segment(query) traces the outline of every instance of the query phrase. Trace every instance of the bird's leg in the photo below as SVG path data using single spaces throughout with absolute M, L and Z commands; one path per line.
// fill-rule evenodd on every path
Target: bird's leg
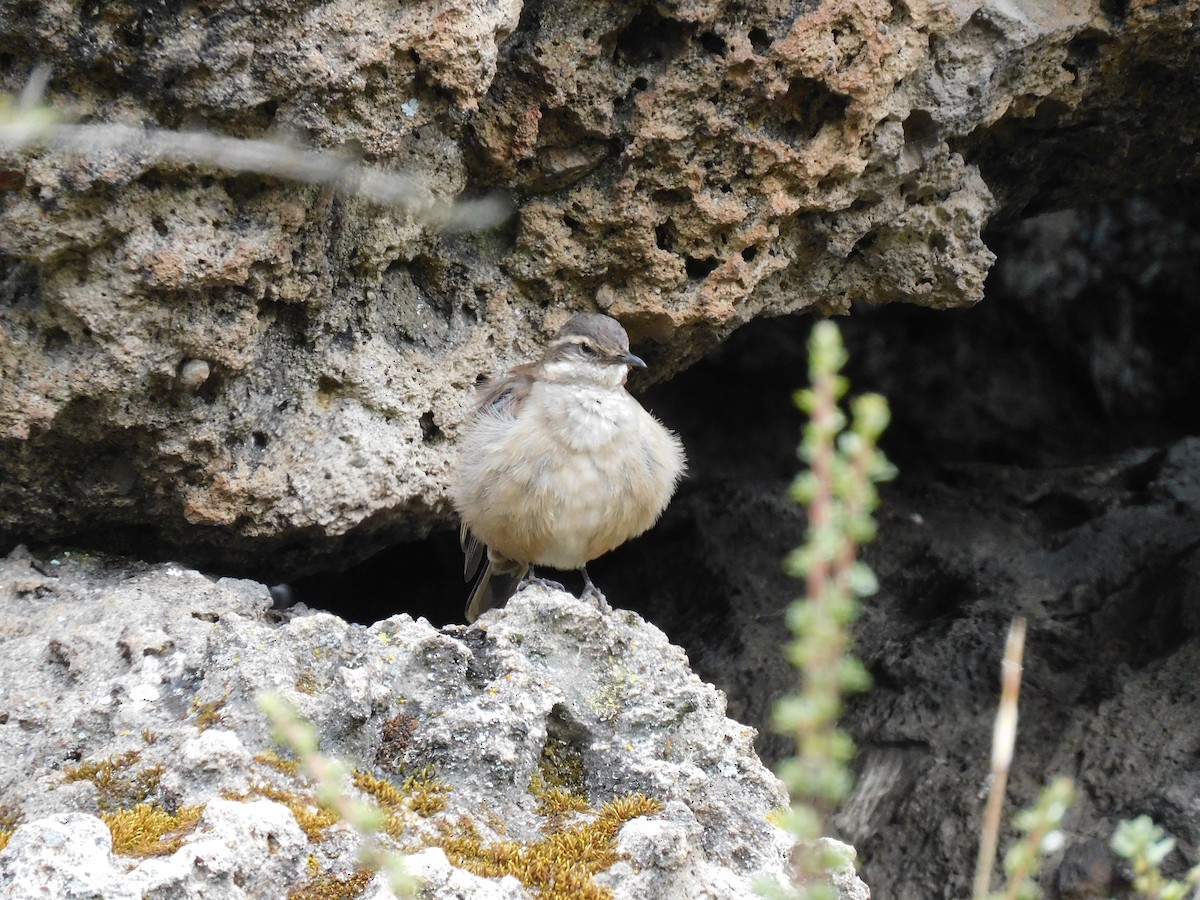
M 580 598 L 582 600 L 591 600 L 595 602 L 600 611 L 605 612 L 609 611 L 610 609 L 604 594 L 592 581 L 589 574 L 586 569 L 586 565 L 578 569 L 582 576 L 584 581 L 584 589 Z
M 540 586 L 548 589 L 560 591 L 565 591 L 565 587 L 561 583 L 546 579 L 541 578 L 536 576 L 534 568 L 530 566 L 526 575 L 521 584 L 522 588 L 526 586 Z

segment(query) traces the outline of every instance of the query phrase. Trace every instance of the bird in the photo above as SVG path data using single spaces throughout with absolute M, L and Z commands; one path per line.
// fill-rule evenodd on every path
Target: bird
M 651 415 L 624 387 L 630 368 L 646 368 L 646 363 L 630 351 L 628 334 L 615 318 L 597 313 L 579 313 L 568 320 L 545 348 L 540 360 L 520 365 L 478 386 L 475 410 L 461 435 L 451 494 L 461 521 L 460 540 L 465 557 L 464 579 L 477 577 L 464 613 L 469 624 L 490 608 L 503 607 L 536 565 L 581 572 L 585 584 L 583 596 L 607 610 L 607 602 L 587 573 L 586 564 L 652 527 L 663 513 L 686 470 L 686 455 L 680 438 Z

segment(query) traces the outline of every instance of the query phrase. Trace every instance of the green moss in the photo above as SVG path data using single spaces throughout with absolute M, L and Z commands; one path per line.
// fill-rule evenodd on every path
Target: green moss
M 576 812 L 586 812 L 590 809 L 586 798 L 562 788 L 551 788 L 534 794 L 539 798 L 536 809 L 539 815 L 552 818 L 559 817 Z
M 212 726 L 224 724 L 227 720 L 225 715 L 222 711 L 228 700 L 228 694 L 217 700 L 201 703 L 198 697 L 193 699 L 191 708 L 192 714 L 196 716 L 195 724 L 199 729 L 204 730 Z
M 377 777 L 361 770 L 356 770 L 353 774 L 353 782 L 358 789 L 374 797 L 384 808 L 395 808 L 401 806 L 407 798 L 405 793 L 391 782 Z
M 584 765 L 582 752 L 580 748 L 566 740 L 551 736 L 546 741 L 541 752 L 538 769 L 530 786 L 531 792 L 537 794 L 541 791 L 554 788 L 562 789 L 581 796 L 584 792 Z
M 0 830 L 12 831 L 21 823 L 23 816 L 18 808 L 9 804 L 0 804 Z
M 589 805 L 584 786 L 584 769 L 582 751 L 575 745 L 563 739 L 550 736 L 543 747 L 538 768 L 531 779 L 529 790 L 538 800 L 537 811 L 540 815 L 550 817 L 561 817 L 572 813 L 589 811 Z
M 366 870 L 358 870 L 342 880 L 331 874 L 317 875 L 305 885 L 288 893 L 288 900 L 352 900 L 362 895 L 371 881 L 372 873 Z
M 0 808 L 0 852 L 5 848 L 23 817 L 19 809 L 13 805 L 3 804 Z
M 326 839 L 328 829 L 339 821 L 335 814 L 321 807 L 314 795 L 282 789 L 267 783 L 255 783 L 244 793 L 226 793 L 226 799 L 244 801 L 255 796 L 272 800 L 286 806 L 311 842 L 318 843 Z
M 299 773 L 299 760 L 283 758 L 275 750 L 267 750 L 259 753 L 254 756 L 255 761 L 283 774 L 293 777 L 297 777 Z
M 398 839 L 405 831 L 404 812 L 410 811 L 422 817 L 427 818 L 446 809 L 451 786 L 435 779 L 433 769 L 426 767 L 399 785 L 361 770 L 354 770 L 353 782 L 358 789 L 368 794 L 378 803 L 385 815 L 385 831 L 391 836 Z
M 172 814 L 159 805 L 142 803 L 130 809 L 102 813 L 101 817 L 112 833 L 113 851 L 116 855 L 137 857 L 171 854 L 181 846 L 185 837 L 194 827 L 203 811 L 201 806 L 184 807 Z
M 439 837 L 432 842 L 442 848 L 452 863 L 482 877 L 514 876 L 541 900 L 611 900 L 614 892 L 595 883 L 594 876 L 617 862 L 616 839 L 621 827 L 632 818 L 660 813 L 663 804 L 641 794 L 632 794 L 617 798 L 606 804 L 588 821 L 546 834 L 537 842 L 502 841 L 485 845 L 472 822 L 462 821 L 455 827 L 442 823 Z
M 94 784 L 98 792 L 97 801 L 100 810 L 106 812 L 128 809 L 144 802 L 158 790 L 165 770 L 161 765 L 147 766 L 135 772 L 133 768 L 140 758 L 140 751 L 130 750 L 98 762 L 86 762 L 63 769 L 64 780 L 68 782 L 89 781 Z
M 410 808 L 419 815 L 426 818 L 446 809 L 448 805 L 447 795 L 452 791 L 450 786 L 437 780 L 432 767 L 425 767 L 404 781 L 401 790 L 408 795 Z

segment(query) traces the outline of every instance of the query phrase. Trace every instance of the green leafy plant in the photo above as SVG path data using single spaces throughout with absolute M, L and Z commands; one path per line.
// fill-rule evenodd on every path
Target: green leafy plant
M 764 887 L 771 896 L 834 897 L 822 875 L 846 863 L 838 854 L 813 843 L 822 833 L 824 820 L 848 794 L 853 781 L 848 766 L 854 751 L 851 739 L 837 727 L 844 693 L 867 690 L 871 682 L 863 665 L 850 654 L 850 626 L 859 613 L 858 599 L 874 593 L 878 583 L 869 567 L 857 559 L 859 546 L 875 538 L 876 528 L 872 514 L 879 502 L 875 484 L 893 477 L 896 471 L 876 445 L 890 418 L 885 398 L 870 393 L 851 400 L 849 418 L 840 406 L 849 386 L 840 372 L 848 357 L 835 323 L 826 320 L 815 325 L 808 344 L 810 387 L 796 393 L 796 405 L 810 416 L 798 453 L 808 467 L 793 481 L 791 497 L 808 508 L 808 528 L 805 543 L 786 558 L 787 572 L 805 581 L 805 597 L 790 604 L 786 619 L 793 636 L 786 653 L 800 674 L 799 692 L 783 697 L 776 706 L 773 726 L 796 739 L 796 755 L 782 762 L 777 771 L 793 801 L 781 824 L 802 839 L 793 860 L 792 887 L 787 889 Z
M 841 371 L 848 357 L 836 326 L 828 321 L 816 324 L 809 341 L 810 387 L 796 393 L 796 403 L 809 417 L 798 453 L 808 467 L 792 483 L 791 498 L 807 507 L 809 523 L 805 543 L 786 558 L 786 570 L 805 581 L 805 597 L 790 604 L 786 619 L 794 638 L 787 646 L 788 658 L 800 673 L 800 690 L 779 700 L 772 724 L 796 740 L 796 753 L 777 768 L 793 802 L 779 822 L 801 839 L 793 858 L 791 885 L 759 884 L 760 893 L 772 898 L 836 898 L 826 875 L 848 863 L 830 847 L 818 842 L 828 815 L 846 798 L 853 783 L 848 765 L 855 751 L 851 739 L 836 726 L 845 694 L 870 688 L 869 675 L 850 652 L 850 627 L 859 612 L 859 599 L 873 594 L 878 586 L 872 570 L 857 558 L 860 547 L 875 537 L 874 513 L 879 501 L 876 484 L 894 477 L 896 471 L 876 445 L 890 419 L 887 404 L 882 396 L 868 394 L 852 399 L 848 417 L 841 407 L 849 386 Z M 1063 847 L 1062 822 L 1074 799 L 1074 785 L 1070 778 L 1056 778 L 1042 791 L 1035 803 L 1012 818 L 1019 837 L 1004 856 L 1005 883 L 999 891 L 990 890 L 1005 791 L 1015 743 L 1025 623 L 1017 618 L 1008 636 L 1002 675 L 1002 693 L 993 737 L 991 785 L 973 894 L 974 900 L 1033 900 L 1042 894 L 1034 879 L 1046 857 Z M 1112 841 L 1112 850 L 1132 863 L 1136 894 L 1149 900 L 1200 900 L 1200 865 L 1190 870 L 1183 881 L 1167 880 L 1158 868 L 1176 843 L 1146 816 L 1120 823 Z
M 1112 837 L 1110 845 L 1114 852 L 1131 863 L 1134 876 L 1133 886 L 1139 895 L 1150 900 L 1183 900 L 1190 895 L 1193 899 L 1200 896 L 1200 865 L 1195 866 L 1188 871 L 1183 881 L 1169 880 L 1161 874 L 1160 866 L 1175 847 L 1175 840 L 1147 816 L 1143 815 L 1135 819 L 1120 822 Z
M 270 721 L 277 741 L 289 749 L 296 758 L 298 770 L 314 782 L 316 798 L 325 809 L 357 830 L 364 838 L 359 854 L 360 861 L 367 870 L 384 872 L 392 892 L 398 896 L 410 896 L 418 886 L 414 879 L 405 872 L 402 854 L 381 849 L 376 837 L 385 831 L 388 823 L 384 812 L 374 803 L 357 801 L 350 797 L 347 788 L 351 775 L 349 768 L 342 763 L 319 753 L 319 736 L 316 728 L 302 718 L 292 706 L 275 695 L 266 694 L 259 697 L 259 705 Z
M 1041 896 L 1041 891 L 1032 880 L 1040 868 L 1046 856 L 1061 849 L 1063 845 L 1062 822 L 1074 799 L 1074 785 L 1070 778 L 1058 777 L 1045 788 L 1034 805 L 1019 812 L 1013 819 L 1013 824 L 1023 837 L 1005 855 L 1004 868 L 1007 878 L 1004 890 L 989 897 L 1007 900 L 1035 900 Z

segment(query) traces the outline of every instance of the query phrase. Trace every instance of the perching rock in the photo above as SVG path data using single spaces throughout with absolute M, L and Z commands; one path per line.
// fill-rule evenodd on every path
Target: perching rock
M 650 896 L 752 898 L 755 877 L 782 877 L 792 840 L 768 820 L 786 801 L 781 786 L 754 755 L 754 732 L 726 718 L 724 697 L 690 672 L 684 653 L 632 612 L 605 613 L 562 593 L 532 587 L 472 628 L 437 629 L 401 615 L 366 628 L 302 609 L 273 613 L 268 590 L 254 582 L 212 579 L 176 566 L 125 565 L 87 557 L 36 558 L 19 551 L 0 564 L 0 620 L 7 624 L 0 654 L 0 789 L 5 827 L 15 830 L 0 857 L 0 894 L 36 897 L 36 885 L 52 885 L 62 898 L 170 896 L 276 897 L 307 882 L 360 880 L 359 888 L 386 897 L 387 887 L 354 861 L 358 840 L 350 827 L 322 818 L 310 785 L 275 748 L 255 698 L 268 691 L 295 705 L 319 730 L 322 751 L 343 760 L 355 771 L 350 796 L 377 799 L 396 845 L 417 854 L 412 868 L 438 898 L 524 898 L 537 878 L 516 865 L 487 869 L 483 847 L 501 846 L 515 857 L 543 858 L 559 878 L 607 886 L 619 900 Z M 115 848 L 106 824 L 142 811 L 173 817 L 163 840 L 139 838 Z M 576 859 L 567 846 L 609 847 L 602 862 Z M 547 838 L 578 832 L 575 844 Z
M 993 257 L 981 236 L 990 216 L 1194 175 L 1194 105 L 1175 100 L 1195 93 L 1197 4 L 1061 0 L 1053 4 L 862 0 L 654 3 L 415 0 L 406 4 L 256 0 L 218 7 L 0 1 L 0 88 L 17 91 L 38 62 L 53 68 L 48 101 L 85 119 L 296 140 L 418 175 L 438 199 L 499 188 L 515 197 L 513 222 L 491 234 L 434 235 L 407 213 L 237 172 L 168 165 L 110 152 L 0 154 L 0 540 L 50 539 L 170 554 L 275 578 L 330 563 L 347 564 L 446 521 L 449 454 L 476 379 L 527 356 L 575 309 L 603 308 L 623 321 L 661 379 L 754 317 L 810 309 L 842 311 L 855 299 L 953 308 L 977 302 Z

